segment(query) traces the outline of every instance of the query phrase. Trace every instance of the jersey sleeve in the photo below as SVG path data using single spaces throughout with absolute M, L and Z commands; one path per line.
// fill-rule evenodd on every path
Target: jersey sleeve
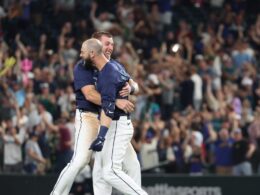
M 99 77 L 100 86 L 101 102 L 101 106 L 104 112 L 108 117 L 113 118 L 114 116 L 115 107 L 116 93 L 116 75 L 111 71 L 109 72 L 107 71 Z
M 120 66 L 125 72 L 129 77 L 129 79 L 132 79 L 131 75 L 128 73 L 124 65 L 115 60 L 111 60 L 112 62 Z
M 93 70 L 91 69 L 86 69 L 77 67 L 77 68 L 74 69 L 74 84 L 75 90 L 78 90 L 87 85 L 95 85 L 95 81 L 93 77 Z

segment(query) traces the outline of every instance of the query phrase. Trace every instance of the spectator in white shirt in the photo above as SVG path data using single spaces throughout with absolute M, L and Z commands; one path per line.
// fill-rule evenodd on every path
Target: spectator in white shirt
M 194 83 L 193 101 L 193 105 L 196 111 L 200 111 L 201 106 L 202 102 L 202 96 L 203 98 L 202 89 L 202 78 L 197 74 L 196 69 L 195 67 L 191 67 L 191 79 Z

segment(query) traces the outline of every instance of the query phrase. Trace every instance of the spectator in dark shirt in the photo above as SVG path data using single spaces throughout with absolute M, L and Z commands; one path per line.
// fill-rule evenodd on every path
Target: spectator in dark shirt
M 185 74 L 183 81 L 180 84 L 181 89 L 180 94 L 180 98 L 182 109 L 186 109 L 188 107 L 193 105 L 193 98 L 194 84 L 192 80 L 190 78 L 190 73 L 188 70 Z
M 234 139 L 235 141 L 232 148 L 233 149 L 232 153 L 233 161 L 233 167 L 232 174 L 237 176 L 242 175 L 252 175 L 252 167 L 249 161 L 249 160 L 253 153 L 255 149 L 254 145 L 249 143 L 248 141 L 244 139 L 242 134 L 241 129 L 237 129 L 233 131 L 234 137 Z

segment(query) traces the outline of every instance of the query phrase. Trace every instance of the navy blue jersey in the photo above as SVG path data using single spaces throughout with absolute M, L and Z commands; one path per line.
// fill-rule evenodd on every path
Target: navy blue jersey
M 130 77 L 128 73 L 127 74 L 123 66 L 117 62 L 113 60 L 112 60 L 108 62 L 107 63 L 99 73 L 98 77 L 97 86 L 97 90 L 100 92 L 101 96 L 101 106 L 107 116 L 113 119 L 123 115 L 125 115 L 124 111 L 119 109 L 115 107 L 115 100 L 118 99 L 125 99 L 128 97 L 122 97 L 119 95 L 119 91 L 124 87 L 125 83 L 129 81 Z
M 77 108 L 86 110 L 91 112 L 95 112 L 97 113 L 99 109 L 99 106 L 94 104 L 86 99 L 84 95 L 81 90 L 82 87 L 89 85 L 93 85 L 95 86 L 97 79 L 98 72 L 96 69 L 92 68 L 87 68 L 84 66 L 84 62 L 85 61 L 81 60 L 79 61 L 78 61 L 74 68 L 74 86 L 76 97 L 76 102 Z
M 123 70 L 125 70 L 126 73 L 126 70 L 124 66 L 124 65 L 121 64 L 117 61 L 113 59 L 110 59 L 110 62 L 117 65 L 117 66 L 121 66 Z M 131 80 L 131 76 L 129 74 L 129 76 Z M 127 72 L 127 74 L 128 74 L 128 73 Z

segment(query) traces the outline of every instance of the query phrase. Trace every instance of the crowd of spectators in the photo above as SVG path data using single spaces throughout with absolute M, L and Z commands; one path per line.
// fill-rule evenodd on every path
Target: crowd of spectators
M 2 0 L 0 10 L 0 140 L 1 171 L 6 172 L 42 174 L 49 173 L 59 173 L 70 159 L 73 153 L 74 133 L 75 96 L 73 92 L 73 67 L 79 56 L 81 43 L 97 30 L 112 32 L 115 44 L 114 58 L 123 63 L 133 79 L 139 83 L 140 94 L 129 98 L 135 102 L 135 110 L 132 116 L 135 132 L 133 142 L 144 172 L 186 173 L 200 175 L 206 174 L 245 175 L 260 174 L 260 22 L 259 1 L 231 0 L 99 0 L 95 1 L 83 0 Z

